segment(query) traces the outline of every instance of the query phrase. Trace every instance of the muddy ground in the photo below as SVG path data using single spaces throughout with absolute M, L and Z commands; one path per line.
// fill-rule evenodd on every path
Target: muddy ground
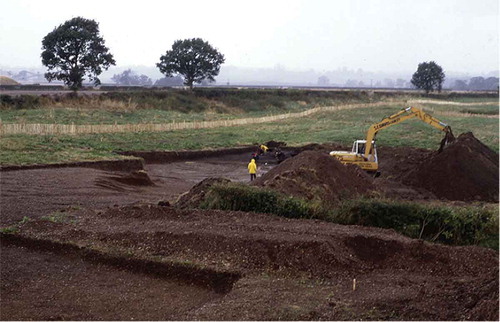
M 159 201 L 172 201 L 201 180 L 210 177 L 225 177 L 235 181 L 248 182 L 246 167 L 250 154 L 244 152 L 230 155 L 187 159 L 166 163 L 146 163 L 145 169 L 153 184 L 137 173 L 78 167 L 1 171 L 1 227 L 12 227 L 26 216 L 31 218 L 15 236 L 2 235 L 1 260 L 1 320 L 180 320 L 187 319 L 222 320 L 328 320 L 349 319 L 460 320 L 498 320 L 498 252 L 478 247 L 449 247 L 413 240 L 387 230 L 366 227 L 342 226 L 318 221 L 283 219 L 271 215 L 199 210 L 181 211 L 168 206 L 157 206 Z M 389 196 L 415 200 L 433 200 L 437 197 L 431 192 L 404 185 L 399 179 L 433 152 L 407 148 L 380 148 L 382 177 L 377 178 L 380 189 Z M 260 175 L 276 165 L 271 160 L 261 159 Z
M 39 218 L 56 211 L 72 208 L 104 208 L 116 205 L 123 205 L 140 202 L 156 203 L 163 200 L 172 202 L 194 185 L 206 178 L 215 177 L 224 177 L 236 182 L 249 182 L 246 166 L 252 154 L 247 151 L 221 156 L 200 157 L 196 155 L 174 160 L 149 157 L 151 163 L 147 162 L 142 166 L 155 185 L 142 185 L 124 184 L 111 178 L 116 177 L 127 177 L 137 165 L 126 164 L 126 171 L 120 171 L 119 164 L 104 164 L 104 169 L 98 169 L 99 165 L 93 167 L 50 167 L 46 168 L 32 167 L 14 167 L 10 170 L 0 172 L 1 185 L 0 196 L 1 209 L 0 226 L 7 226 L 21 221 L 24 217 Z M 432 193 L 425 191 L 417 191 L 413 188 L 400 184 L 400 177 L 433 152 L 422 149 L 399 148 L 379 149 L 379 157 L 385 161 L 380 166 L 382 176 L 378 178 L 379 188 L 390 197 L 397 197 L 413 200 L 435 198 Z M 278 164 L 270 155 L 259 159 L 258 177 L 262 176 Z M 310 148 L 328 151 L 329 146 L 314 146 Z M 332 145 L 331 149 L 339 147 Z

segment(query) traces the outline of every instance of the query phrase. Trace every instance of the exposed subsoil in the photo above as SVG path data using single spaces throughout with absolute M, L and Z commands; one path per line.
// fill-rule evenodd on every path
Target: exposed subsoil
M 188 290 L 183 306 L 187 310 L 172 311 L 171 305 L 161 305 L 148 316 L 182 319 L 324 319 L 329 320 L 358 318 L 429 320 L 498 319 L 498 254 L 493 250 L 476 247 L 448 247 L 409 239 L 392 231 L 367 227 L 345 226 L 310 220 L 293 220 L 262 214 L 198 210 L 182 211 L 173 208 L 148 205 L 109 208 L 106 212 L 84 211 L 73 213 L 66 222 L 32 221 L 22 226 L 19 235 L 35 240 L 51 240 L 61 247 L 67 243 L 69 251 L 59 251 L 49 258 L 55 272 L 70 270 L 61 281 L 53 282 L 54 277 L 16 284 L 9 281 L 27 279 L 26 272 L 39 265 L 47 266 L 43 261 L 30 264 L 30 268 L 16 269 L 26 263 L 23 256 L 12 256 L 12 261 L 2 261 L 7 268 L 8 278 L 2 278 L 2 293 L 10 295 L 2 299 L 2 307 L 20 306 L 19 302 L 32 303 L 28 312 L 32 318 L 40 319 L 51 312 L 47 299 L 39 293 L 50 295 L 55 307 L 66 305 L 75 309 L 61 311 L 65 318 L 77 320 L 99 315 L 108 305 L 123 296 L 137 299 L 137 305 L 154 305 L 159 297 L 170 297 L 179 291 Z M 148 283 L 134 287 L 125 276 L 107 284 L 90 281 L 83 290 L 78 283 L 82 277 L 77 271 L 72 281 L 72 272 L 85 265 L 90 275 L 106 269 L 104 263 L 81 256 L 75 258 L 74 248 L 86 250 L 91 249 L 147 260 L 157 260 L 166 265 L 187 263 L 200 271 L 225 272 L 242 277 L 231 285 L 232 290 L 225 293 L 197 285 L 187 276 L 184 285 L 176 284 L 167 289 L 150 288 Z M 100 292 L 103 285 L 109 298 L 100 303 L 94 302 L 87 313 L 89 304 L 78 301 Z M 128 320 L 126 316 L 131 310 L 131 302 L 121 302 L 112 309 L 120 318 Z M 166 271 L 158 280 L 159 284 L 172 283 Z M 17 315 L 10 309 L 1 318 L 10 319 Z M 69 269 L 68 258 L 76 260 L 78 265 Z M 70 290 L 74 292 L 74 299 L 62 298 Z M 197 286 L 200 290 L 199 297 L 189 292 Z M 149 297 L 142 298 L 146 286 Z M 29 250 L 10 245 L 21 252 Z M 124 287 L 123 294 L 112 293 Z M 47 256 L 36 252 L 35 258 Z M 353 278 L 358 285 L 353 292 Z M 49 288 L 46 292 L 39 283 Z M 121 275 L 133 274 L 117 271 Z M 54 286 L 62 289 L 56 293 Z
M 349 319 L 458 320 L 498 320 L 498 252 L 478 247 L 451 247 L 426 243 L 404 237 L 392 231 L 367 227 L 341 226 L 314 220 L 291 220 L 268 215 L 250 213 L 175 209 L 167 205 L 204 179 L 224 177 L 231 181 L 248 182 L 247 164 L 254 150 L 245 148 L 241 150 L 151 155 L 143 170 L 128 166 L 125 171 L 98 168 L 98 163 L 88 167 L 35 168 L 24 170 L 1 171 L 0 225 L 20 228 L 16 238 L 1 235 L 1 319 L 68 320 L 175 320 L 190 319 L 219 320 L 330 320 Z M 390 197 L 414 200 L 438 199 L 494 201 L 495 189 L 491 186 L 482 190 L 475 177 L 495 183 L 498 196 L 498 156 L 467 133 L 439 155 L 432 151 L 409 148 L 379 148 L 381 177 L 374 180 L 329 158 L 326 152 L 342 148 L 332 145 L 312 145 L 301 148 L 283 148 L 288 156 L 309 150 L 279 164 L 270 153 L 259 158 L 258 182 L 267 182 L 287 193 L 329 198 L 334 202 L 345 194 L 377 191 Z M 463 192 L 447 196 L 442 182 L 434 182 L 440 189 L 432 189 L 425 182 L 410 181 L 412 169 L 420 168 L 431 180 L 435 174 L 430 170 L 439 166 L 453 174 L 445 183 L 468 185 L 475 197 Z M 32 219 L 21 225 L 16 224 L 26 216 Z M 200 195 L 206 188 L 206 182 L 197 188 Z M 343 189 L 331 189 L 332 184 Z M 496 162 L 496 176 L 492 166 Z M 357 286 L 353 292 L 353 278 Z
M 1 254 L 2 260 L 0 289 L 1 293 L 0 304 L 1 304 L 0 319 L 5 320 L 162 320 L 178 320 L 190 312 L 222 296 L 209 289 L 145 274 L 140 274 L 106 265 L 101 265 L 62 255 L 49 252 L 35 251 L 25 247 L 9 246 L 2 245 Z

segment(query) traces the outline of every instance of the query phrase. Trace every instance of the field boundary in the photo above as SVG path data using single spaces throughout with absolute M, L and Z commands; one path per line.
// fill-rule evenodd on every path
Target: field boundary
M 444 101 L 426 100 L 412 100 L 408 101 L 399 101 L 368 103 L 351 104 L 317 107 L 300 112 L 279 114 L 260 117 L 206 121 L 179 122 L 163 123 L 112 124 L 92 124 L 86 125 L 64 124 L 15 123 L 9 123 L 5 124 L 0 121 L 0 135 L 14 135 L 18 134 L 37 135 L 46 135 L 63 134 L 72 135 L 87 134 L 145 132 L 161 132 L 192 129 L 201 129 L 225 127 L 266 123 L 288 119 L 306 117 L 318 113 L 389 105 L 397 105 L 406 106 L 413 103 L 422 104 L 436 104 L 465 106 L 478 105 L 478 103 L 465 103 Z M 498 115 L 489 115 L 454 112 L 435 112 L 436 114 L 454 116 L 493 118 L 498 118 Z M 479 103 L 479 105 L 493 105 L 498 104 L 493 102 Z
M 467 106 L 473 106 L 482 105 L 486 106 L 491 105 L 499 105 L 499 102 L 473 102 L 469 103 L 463 102 L 445 101 L 437 100 L 411 100 L 407 102 L 410 103 L 430 104 L 441 105 L 446 105 Z
M 86 168 L 90 168 L 107 171 L 135 171 L 144 170 L 144 159 L 137 157 L 134 159 L 108 160 L 87 161 L 83 161 L 59 163 L 40 164 L 18 165 L 0 165 L 0 172 L 9 171 L 29 170 L 55 168 L 74 168 L 79 167 Z M 129 154 L 130 157 L 135 155 Z
M 141 132 L 160 132 L 191 129 L 199 129 L 225 127 L 244 125 L 265 123 L 294 118 L 305 117 L 317 113 L 380 106 L 384 105 L 405 104 L 404 102 L 379 102 L 375 103 L 369 103 L 351 104 L 332 106 L 321 106 L 300 112 L 272 115 L 261 117 L 209 121 L 177 122 L 173 121 L 170 123 L 150 123 L 128 124 L 110 124 L 88 125 L 62 124 L 41 124 L 31 123 L 25 124 L 21 123 L 13 124 L 6 124 L 0 123 L 0 135 L 13 135 L 17 134 L 40 135 L 66 134 L 70 135 L 87 134 L 112 133 Z

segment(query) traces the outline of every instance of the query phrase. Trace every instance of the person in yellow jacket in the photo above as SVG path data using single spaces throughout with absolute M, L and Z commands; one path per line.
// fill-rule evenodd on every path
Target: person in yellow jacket
M 250 163 L 248 165 L 248 170 L 250 175 L 250 179 L 252 182 L 255 178 L 256 180 L 257 165 L 255 161 L 255 159 L 251 159 Z

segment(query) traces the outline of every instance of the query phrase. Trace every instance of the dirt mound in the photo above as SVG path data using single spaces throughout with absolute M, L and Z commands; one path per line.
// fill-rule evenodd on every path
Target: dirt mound
M 128 186 L 151 186 L 155 185 L 145 170 L 140 170 L 127 173 L 111 173 L 105 176 L 96 179 L 96 185 L 101 187 L 108 188 L 114 190 L 125 190 L 123 185 Z
M 351 197 L 355 194 L 363 194 L 373 189 L 372 179 L 357 167 L 352 165 L 346 166 L 327 154 L 315 151 L 304 151 L 296 156 L 286 160 L 256 180 L 252 185 L 262 186 L 270 188 L 286 194 L 310 200 L 315 199 L 327 202 L 333 202 L 347 196 Z
M 284 142 L 271 140 L 264 144 L 269 148 L 272 148 L 285 147 L 287 144 Z
M 0 76 L 0 85 L 21 85 L 18 82 L 9 77 L 5 76 Z
M 423 188 L 430 191 L 440 198 L 467 201 L 478 200 L 494 202 L 498 202 L 499 186 L 499 163 L 498 154 L 493 151 L 474 137 L 473 133 L 469 132 L 460 135 L 457 140 L 446 148 L 440 153 L 434 153 L 402 179 L 404 183 L 419 188 Z
M 232 181 L 224 178 L 208 178 L 203 180 L 194 186 L 187 192 L 181 195 L 175 204 L 176 207 L 184 209 L 189 208 L 197 208 L 201 203 L 204 199 L 205 195 L 209 188 L 215 184 L 226 184 Z

